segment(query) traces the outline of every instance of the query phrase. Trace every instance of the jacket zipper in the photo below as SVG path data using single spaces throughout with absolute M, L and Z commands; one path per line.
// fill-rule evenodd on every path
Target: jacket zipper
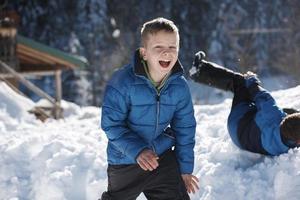
M 160 92 L 158 92 L 156 98 L 157 109 L 155 110 L 157 111 L 156 115 L 157 113 L 156 118 L 156 124 L 155 131 L 155 135 L 157 135 L 158 124 L 159 122 L 160 106 Z
M 160 92 L 156 91 L 156 123 L 155 132 L 152 138 L 152 141 L 154 140 L 153 139 L 157 134 L 159 120 L 160 108 Z M 152 148 L 154 152 L 156 152 L 154 147 L 153 143 L 152 144 Z
M 159 93 L 155 87 L 154 89 L 156 93 L 156 102 L 157 100 L 156 105 L 157 107 L 156 112 L 157 110 L 156 117 L 156 123 L 155 132 L 152 138 L 152 141 L 155 135 L 156 137 L 157 133 L 158 125 L 159 121 L 160 107 L 160 95 L 161 91 L 165 88 L 168 82 L 170 82 L 170 79 L 166 81 L 164 85 L 160 90 Z M 152 142 L 151 143 L 151 144 L 153 152 L 156 152 L 154 146 Z M 143 76 L 141 76 L 141 78 L 146 79 L 147 83 L 149 80 L 147 79 Z M 151 87 L 153 87 L 151 83 L 150 82 Z

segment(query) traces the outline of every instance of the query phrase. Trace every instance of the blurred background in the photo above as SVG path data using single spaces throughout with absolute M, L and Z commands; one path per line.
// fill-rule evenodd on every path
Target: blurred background
M 13 13 L 18 34 L 35 41 L 69 54 L 88 63 L 82 67 L 77 67 L 62 70 L 62 98 L 83 105 L 101 106 L 101 101 L 105 85 L 114 70 L 131 61 L 135 49 L 139 47 L 140 41 L 140 28 L 144 22 L 157 17 L 165 17 L 175 22 L 179 29 L 181 38 L 180 45 L 180 59 L 187 73 L 192 64 L 195 53 L 200 50 L 205 51 L 208 60 L 244 73 L 249 70 L 257 73 L 268 90 L 279 90 L 299 85 L 300 81 L 300 1 L 292 0 L 198 0 L 93 0 L 0 0 L 0 16 L 9 13 Z M 216 103 L 231 95 L 218 90 L 206 87 L 189 81 L 195 104 L 209 104 Z M 49 94 L 53 94 L 53 86 L 55 79 L 51 75 L 41 77 L 30 77 L 32 81 Z M 21 90 L 35 100 L 40 98 L 25 89 Z

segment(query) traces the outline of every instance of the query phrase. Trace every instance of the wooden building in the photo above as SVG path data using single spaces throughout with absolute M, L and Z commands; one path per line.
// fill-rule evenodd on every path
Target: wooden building
M 48 100 L 52 106 L 50 109 L 50 113 L 44 112 L 42 108 L 37 108 L 34 112 L 40 115 L 44 115 L 44 118 L 50 117 L 51 114 L 54 118 L 62 118 L 62 110 L 60 104 L 62 96 L 61 75 L 62 70 L 67 69 L 85 68 L 89 63 L 83 59 L 48 46 L 33 40 L 17 34 L 17 29 L 13 19 L 6 17 L 1 19 L 0 20 L 0 80 L 5 81 L 6 82 L 17 90 L 19 81 L 21 82 L 27 87 L 39 96 Z M 54 98 L 50 96 L 26 79 L 26 77 L 39 76 L 48 76 L 50 75 L 55 76 L 55 82 L 56 94 Z

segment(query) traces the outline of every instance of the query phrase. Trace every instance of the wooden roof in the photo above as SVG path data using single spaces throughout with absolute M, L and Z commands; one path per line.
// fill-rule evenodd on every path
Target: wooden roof
M 38 42 L 20 35 L 17 35 L 17 56 L 19 60 L 20 66 L 20 71 L 45 71 L 59 69 L 73 69 L 77 67 L 82 68 L 86 67 L 88 64 L 87 60 L 70 54 L 64 52 L 54 48 L 50 47 Z

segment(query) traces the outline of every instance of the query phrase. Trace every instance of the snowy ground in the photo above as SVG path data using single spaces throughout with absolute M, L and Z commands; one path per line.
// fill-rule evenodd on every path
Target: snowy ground
M 65 112 L 65 120 L 52 120 L 42 123 L 26 112 L 35 104 L 29 100 L 18 95 L 9 89 L 5 84 L 0 82 L 0 200 L 96 200 L 106 188 L 106 154 L 105 150 L 107 141 L 104 133 L 99 129 L 100 109 L 93 107 L 80 107 L 74 104 L 64 102 Z M 300 199 L 300 153 L 298 149 L 291 150 L 286 154 L 273 158 L 263 156 L 242 151 L 233 145 L 228 135 L 226 127 L 226 119 L 229 112 L 231 100 L 227 98 L 224 102 L 214 105 L 195 106 L 195 115 L 198 123 L 197 130 L 195 152 L 196 162 L 194 172 L 200 179 L 200 189 L 195 195 L 191 195 L 192 200 L 204 199 L 209 200 L 227 200 L 244 199 L 251 200 L 262 199 L 267 200 Z M 300 86 L 290 89 L 279 91 L 273 93 L 280 106 L 294 107 L 300 109 Z M 140 195 L 139 200 L 146 198 Z

